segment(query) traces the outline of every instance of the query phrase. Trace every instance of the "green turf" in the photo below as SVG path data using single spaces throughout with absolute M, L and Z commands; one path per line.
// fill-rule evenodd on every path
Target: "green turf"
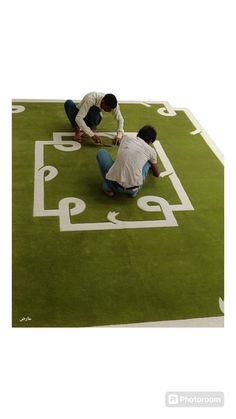
M 189 133 L 195 129 L 183 110 L 174 117 L 166 117 L 157 113 L 157 108 L 164 105 L 153 105 L 149 108 L 135 104 L 121 104 L 121 110 L 125 120 L 125 131 L 136 131 L 143 125 L 150 123 L 158 129 L 158 138 L 164 149 L 194 207 L 194 211 L 184 212 L 175 212 L 179 227 L 98 231 L 59 232 L 59 217 L 33 217 L 34 177 L 34 152 L 36 140 L 52 140 L 52 132 L 71 132 L 62 103 L 22 103 L 26 108 L 25 112 L 13 114 L 13 327 L 85 326 L 205 317 L 221 315 L 217 299 L 223 296 L 223 167 L 199 134 L 194 136 Z M 162 214 L 146 213 L 137 207 L 137 199 L 142 196 L 156 194 L 168 200 L 170 204 L 179 204 L 179 199 L 168 178 L 157 179 L 149 175 L 143 188 L 134 200 L 122 194 L 111 199 L 102 194 L 101 178 L 96 161 L 97 147 L 89 140 L 84 140 L 81 151 L 67 153 L 61 152 L 50 146 L 44 146 L 44 163 L 58 168 L 58 176 L 49 182 L 45 182 L 45 209 L 56 209 L 61 198 L 72 196 L 83 199 L 86 203 L 86 211 L 73 217 L 72 223 L 89 222 L 105 222 L 108 211 L 119 211 L 119 220 L 147 220 L 163 218 Z M 115 124 L 110 115 L 105 115 L 99 131 L 115 131 Z M 118 148 L 113 147 L 107 149 L 114 158 Z M 28 323 L 19 320 L 28 316 L 32 319 Z

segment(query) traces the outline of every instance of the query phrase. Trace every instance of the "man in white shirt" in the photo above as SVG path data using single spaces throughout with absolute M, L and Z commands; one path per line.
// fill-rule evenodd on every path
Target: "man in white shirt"
M 155 149 L 150 145 L 155 141 L 157 134 L 156 130 L 152 126 L 146 125 L 140 129 L 136 137 L 125 135 L 121 141 L 116 160 L 114 162 L 106 150 L 102 149 L 97 153 L 97 160 L 103 179 L 103 189 L 106 194 L 111 197 L 117 192 L 124 193 L 134 197 L 136 195 L 143 185 L 149 170 L 151 168 L 152 172 L 155 177 L 159 177 L 160 173 L 157 163 L 157 155 Z
M 117 134 L 113 142 L 118 145 L 119 145 L 123 135 L 124 120 L 120 111 L 119 105 L 116 98 L 113 94 L 107 94 L 95 92 L 91 92 L 84 96 L 80 103 L 78 108 L 72 100 L 67 100 L 64 105 L 67 116 L 70 121 L 72 126 L 75 131 L 75 135 L 74 140 L 81 142 L 81 131 L 93 139 L 96 144 L 101 144 L 101 139 L 96 133 L 96 128 L 102 120 L 102 112 L 111 112 L 113 116 L 117 122 Z

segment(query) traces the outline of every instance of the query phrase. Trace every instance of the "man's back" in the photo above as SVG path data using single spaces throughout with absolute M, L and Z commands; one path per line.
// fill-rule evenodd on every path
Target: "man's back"
M 143 184 L 143 176 L 142 171 L 145 164 L 149 161 L 152 163 L 156 163 L 157 161 L 156 154 L 155 150 L 139 137 L 134 137 L 125 135 L 122 140 L 119 149 L 116 160 L 106 175 L 106 179 L 110 180 L 115 181 L 125 188 L 129 188 L 135 186 L 139 186 Z
M 100 107 L 101 105 L 102 98 L 105 96 L 105 93 L 97 92 L 91 92 L 87 94 L 82 98 L 82 99 L 79 105 L 80 109 L 85 103 L 86 105 L 87 106 L 95 106 Z

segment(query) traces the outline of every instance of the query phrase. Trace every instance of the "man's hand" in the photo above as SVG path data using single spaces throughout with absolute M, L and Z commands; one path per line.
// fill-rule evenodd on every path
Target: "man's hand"
M 114 146 L 115 145 L 119 145 L 121 141 L 121 138 L 120 138 L 116 136 L 113 141 Z
M 99 136 L 95 134 L 95 135 L 92 136 L 92 138 L 96 145 L 97 144 L 101 144 L 101 140 Z

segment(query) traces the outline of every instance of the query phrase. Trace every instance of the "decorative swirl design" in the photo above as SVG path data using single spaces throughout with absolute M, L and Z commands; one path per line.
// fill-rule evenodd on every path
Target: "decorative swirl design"
M 58 170 L 53 166 L 46 166 L 42 167 L 39 171 L 39 172 L 43 172 L 44 174 L 44 180 L 48 182 L 49 181 L 56 177 L 58 174 Z M 47 174 L 45 173 L 48 172 Z
M 25 111 L 25 107 L 21 105 L 12 105 L 12 113 L 20 113 Z
M 168 102 L 163 102 L 164 106 L 164 107 L 159 108 L 157 111 L 160 115 L 170 117 L 176 116 L 176 112 L 175 111 Z
M 68 141 L 62 140 L 62 137 L 73 137 L 74 135 L 73 133 L 69 132 L 64 133 L 62 132 L 55 132 L 57 133 L 53 133 L 53 145 L 57 150 L 65 152 L 71 152 L 76 151 L 81 149 L 81 144 L 76 141 L 70 140 L 72 141 Z

